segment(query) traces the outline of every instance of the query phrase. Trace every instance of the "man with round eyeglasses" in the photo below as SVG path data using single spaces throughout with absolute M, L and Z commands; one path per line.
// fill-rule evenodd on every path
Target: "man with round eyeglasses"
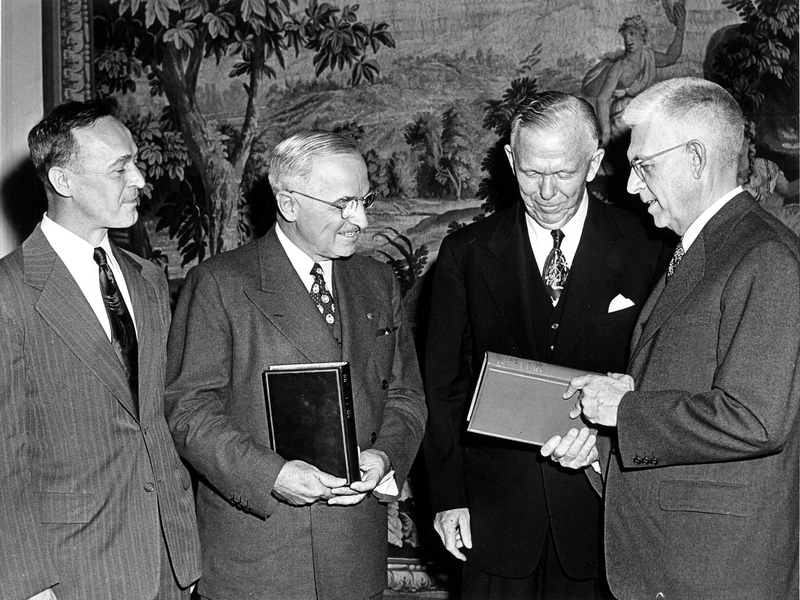
M 189 272 L 176 311 L 169 344 L 167 416 L 178 450 L 200 475 L 197 498 L 204 576 L 197 589 L 202 599 L 279 598 L 350 600 L 381 597 L 386 584 L 387 552 L 387 501 L 396 497 L 411 466 L 423 433 L 427 414 L 412 337 L 401 302 L 399 286 L 391 267 L 355 253 L 358 240 L 367 223 L 366 211 L 377 198 L 369 189 L 366 164 L 351 139 L 327 132 L 309 131 L 290 136 L 276 147 L 270 166 L 269 178 L 278 208 L 278 223 L 261 239 L 206 261 Z M 362 480 L 351 484 L 300 460 L 286 460 L 270 449 L 261 373 L 270 365 L 337 362 L 349 361 Z
M 798 592 L 800 453 L 800 244 L 795 234 L 761 207 L 736 183 L 745 122 L 739 106 L 722 87 L 702 79 L 680 78 L 659 83 L 633 100 L 623 116 L 632 128 L 628 190 L 639 195 L 658 226 L 668 228 L 682 237 L 666 273 L 649 298 L 636 325 L 627 372 L 574 378 L 564 396 L 575 395 L 574 414 L 615 433 L 616 443 L 607 446 L 583 433 L 552 440 L 541 451 L 563 466 L 577 469 L 599 458 L 605 483 L 605 541 L 607 574 L 613 594 L 621 600 L 644 598 L 797 598 Z

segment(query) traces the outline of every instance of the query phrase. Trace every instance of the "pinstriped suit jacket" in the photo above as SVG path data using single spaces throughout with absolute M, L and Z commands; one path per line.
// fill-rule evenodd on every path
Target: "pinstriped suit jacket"
M 175 450 L 163 415 L 163 402 L 166 342 L 170 318 L 166 283 L 161 273 L 152 265 L 114 247 L 114 252 L 130 291 L 139 335 L 139 420 L 135 417 L 130 390 L 121 366 L 106 335 L 76 282 L 37 226 L 23 246 L 0 261 L 0 507 L 0 596 L 7 600 L 25 599 L 53 585 L 59 600 L 116 599 L 140 600 L 156 596 L 159 580 L 159 550 L 162 527 L 178 582 L 186 586 L 199 577 L 199 549 L 190 479 Z

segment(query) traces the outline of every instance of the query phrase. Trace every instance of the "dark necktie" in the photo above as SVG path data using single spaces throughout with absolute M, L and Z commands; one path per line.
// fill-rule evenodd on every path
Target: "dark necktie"
M 551 234 L 553 238 L 554 246 L 547 258 L 543 270 L 543 280 L 552 299 L 554 305 L 557 304 L 559 298 L 562 292 L 569 273 L 569 267 L 560 246 L 564 236 L 562 230 L 552 230 Z
M 114 276 L 107 262 L 107 257 L 105 252 L 101 247 L 94 248 L 93 258 L 99 267 L 99 280 L 101 293 L 110 325 L 112 345 L 125 371 L 138 413 L 138 345 L 134 325 L 129 311 L 115 281 Z
M 314 277 L 314 281 L 311 287 L 310 294 L 318 309 L 332 331 L 335 321 L 335 308 L 333 298 L 325 284 L 324 276 L 322 268 L 318 263 L 314 263 L 313 267 L 310 273 Z
M 668 266 L 666 277 L 667 283 L 673 275 L 676 268 L 683 258 L 685 253 L 681 238 L 678 244 Z

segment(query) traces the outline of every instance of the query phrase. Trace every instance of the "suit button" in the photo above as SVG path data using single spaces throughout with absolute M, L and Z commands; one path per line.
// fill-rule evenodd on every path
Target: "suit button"
M 375 443 L 377 439 L 377 435 L 376 432 L 372 432 L 370 435 L 370 442 L 374 444 Z
M 658 465 L 658 460 L 654 458 L 653 458 L 650 463 L 650 464 L 654 466 Z
M 144 490 L 149 493 L 149 492 L 153 492 L 155 489 L 155 485 L 151 482 L 147 482 L 144 486 Z
M 382 379 L 381 382 L 381 386 L 382 390 L 387 390 L 388 388 L 388 382 L 386 379 Z
M 636 465 L 640 465 L 642 461 L 641 460 L 638 456 L 637 456 L 633 458 L 633 463 Z
M 558 323 L 553 323 L 552 325 L 551 323 L 551 328 L 554 330 L 558 329 L 559 325 Z

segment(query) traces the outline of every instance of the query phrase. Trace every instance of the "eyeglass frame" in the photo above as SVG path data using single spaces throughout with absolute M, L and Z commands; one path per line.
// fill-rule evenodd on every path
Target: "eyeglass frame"
M 631 168 L 636 174 L 643 183 L 645 180 L 644 174 L 641 169 L 643 163 L 657 157 L 679 148 L 685 147 L 693 143 L 699 143 L 698 139 L 693 139 L 686 142 L 648 156 L 628 161 Z
M 371 190 L 361 197 L 345 197 L 332 202 L 321 199 L 296 190 L 285 190 L 286 193 L 293 194 L 295 193 L 305 197 L 327 205 L 337 209 L 341 211 L 342 218 L 346 218 L 352 214 L 355 209 L 353 202 L 361 204 L 365 211 L 371 207 L 378 198 L 378 191 Z

